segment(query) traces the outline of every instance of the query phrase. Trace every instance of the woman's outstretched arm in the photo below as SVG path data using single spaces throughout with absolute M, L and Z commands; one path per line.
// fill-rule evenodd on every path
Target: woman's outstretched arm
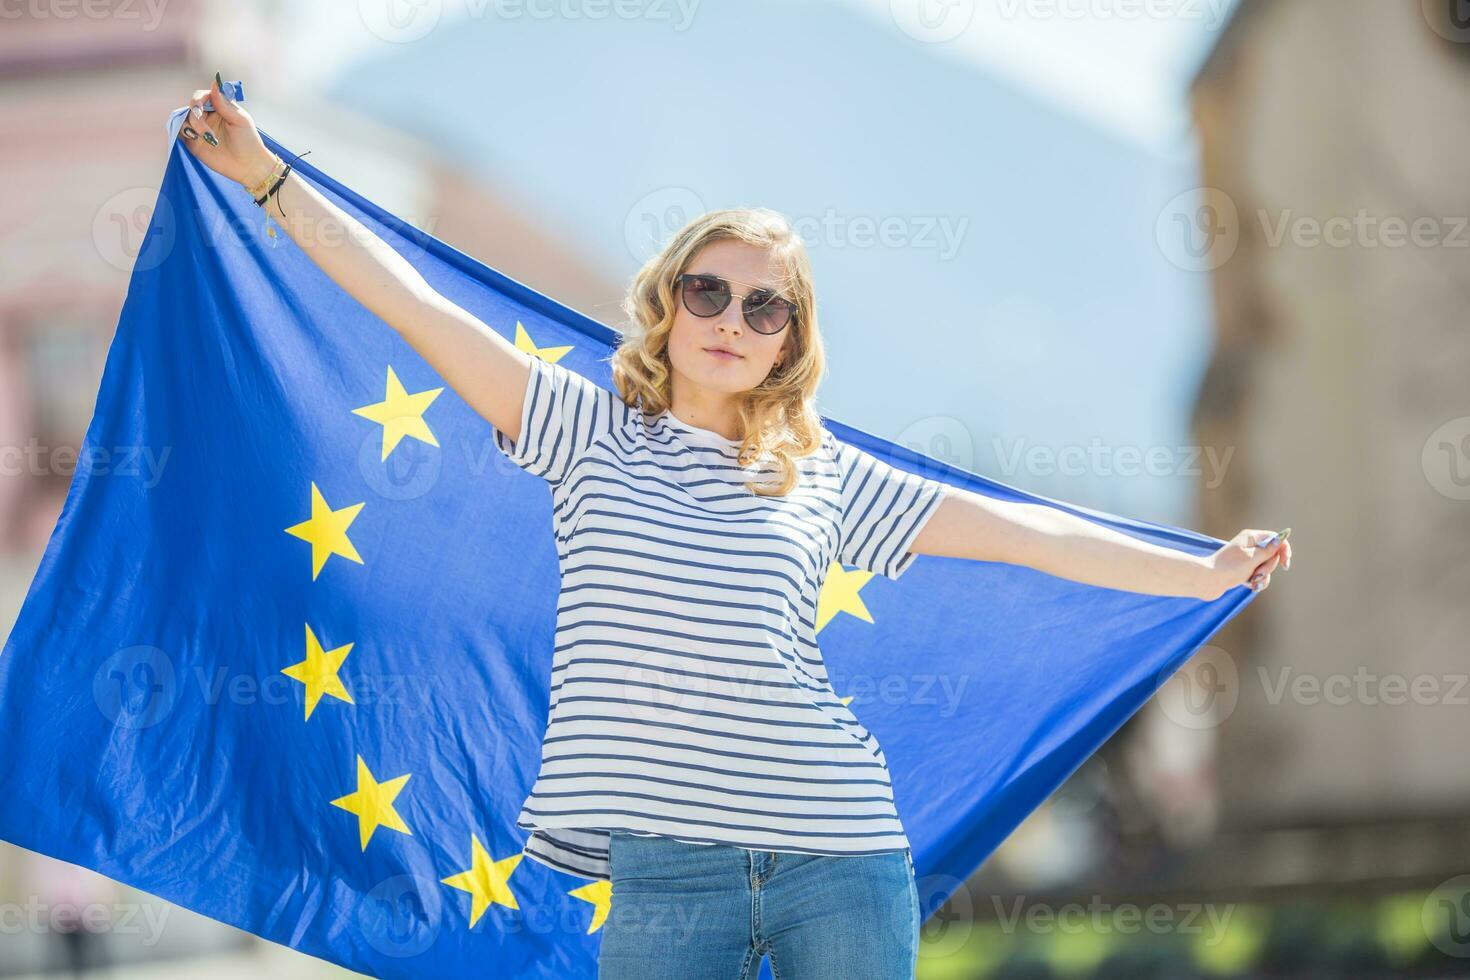
M 1002 562 L 1031 567 L 1059 577 L 1120 590 L 1214 600 L 1237 585 L 1247 585 L 1259 570 L 1263 589 L 1278 563 L 1289 568 L 1291 549 L 1285 539 L 1268 548 L 1254 546 L 1275 532 L 1246 528 L 1210 556 L 1196 556 L 1139 540 L 1048 505 L 999 500 L 951 486 L 910 547 L 916 553 Z
M 328 277 L 399 333 L 472 408 L 513 441 L 518 441 L 521 413 L 530 373 L 529 357 L 473 315 L 436 292 L 407 260 L 360 222 L 337 206 L 293 170 L 266 205 L 273 219 Z M 242 184 L 241 194 L 270 174 L 277 158 L 264 144 L 250 115 L 219 93 L 217 72 L 210 88 L 194 92 L 190 105 L 198 108 L 208 98 L 216 112 L 191 111 L 185 122 L 197 136 L 181 131 L 180 138 L 192 154 L 216 172 Z

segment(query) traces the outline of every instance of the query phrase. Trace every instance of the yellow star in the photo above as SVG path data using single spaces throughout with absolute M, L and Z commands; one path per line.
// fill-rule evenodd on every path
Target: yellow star
M 594 910 L 588 931 L 589 935 L 602 927 L 610 911 L 612 888 L 610 881 L 600 880 L 568 892 L 571 896 L 593 904 Z
M 387 369 L 387 379 L 384 401 L 351 410 L 356 414 L 383 425 L 382 460 L 386 460 L 392 451 L 404 437 L 411 436 L 433 446 L 439 445 L 434 435 L 423 418 L 423 413 L 444 389 L 440 387 L 410 394 L 403 387 L 390 364 Z
M 469 893 L 472 897 L 472 903 L 469 924 L 472 929 L 491 904 L 500 904 L 512 909 L 518 909 L 518 904 L 508 884 L 509 877 L 523 857 L 523 853 L 518 853 L 494 862 L 477 837 L 472 834 L 472 867 L 467 871 L 442 879 L 443 884 Z
M 354 703 L 337 674 L 352 647 L 351 643 L 325 652 L 308 623 L 306 629 L 306 660 L 283 669 L 282 673 L 304 684 L 306 697 L 305 717 L 308 721 L 317 704 L 324 695 L 330 695 L 350 704 Z
M 520 350 L 538 357 L 550 363 L 555 363 L 574 347 L 570 346 L 537 348 L 522 323 L 518 321 L 516 327 L 515 346 Z
M 373 833 L 380 825 L 411 835 L 411 832 L 393 807 L 392 803 L 412 774 L 406 774 L 380 783 L 375 780 L 362 758 L 357 756 L 357 790 L 353 793 L 332 801 L 333 805 L 352 813 L 359 817 L 359 824 L 361 847 L 364 852 Z
M 873 578 L 874 573 L 862 570 L 847 571 L 839 562 L 832 562 L 819 595 L 816 629 L 819 633 L 826 624 L 840 612 L 846 612 L 869 623 L 874 621 L 859 593 L 860 589 Z
M 364 563 L 347 536 L 347 529 L 365 504 L 359 503 L 334 511 L 330 507 L 313 481 L 311 485 L 311 519 L 286 528 L 286 532 L 311 543 L 312 547 L 313 575 L 314 581 L 329 557 L 335 554 L 359 563 Z

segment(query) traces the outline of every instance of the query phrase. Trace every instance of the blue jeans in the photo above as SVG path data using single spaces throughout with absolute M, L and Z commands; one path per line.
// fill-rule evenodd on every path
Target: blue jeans
M 829 856 L 755 850 L 720 844 L 703 845 L 613 831 L 608 845 L 612 893 L 610 911 L 602 930 L 599 964 L 600 980 L 747 980 L 767 953 L 775 980 L 901 980 L 911 980 L 915 974 L 920 925 L 918 894 L 911 860 L 907 850 L 855 856 Z

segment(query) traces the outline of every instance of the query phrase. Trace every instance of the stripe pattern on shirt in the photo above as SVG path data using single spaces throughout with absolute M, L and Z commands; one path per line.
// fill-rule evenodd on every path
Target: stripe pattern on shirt
M 593 880 L 608 880 L 607 843 L 610 829 L 699 843 L 814 854 L 853 855 L 908 849 L 881 746 L 834 693 L 816 640 L 817 599 L 833 560 L 897 580 L 912 564 L 910 545 L 943 496 L 947 484 L 897 468 L 824 432 L 820 451 L 797 461 L 801 479 L 786 497 L 759 497 L 742 484 L 776 472 L 768 459 L 741 467 L 737 442 L 681 421 L 667 411 L 653 418 L 574 370 L 532 356 L 517 442 L 494 430 L 496 446 L 515 464 L 546 481 L 552 496 L 552 522 L 561 577 L 551 671 L 550 708 L 538 775 L 516 822 L 531 833 L 523 853 L 549 866 Z

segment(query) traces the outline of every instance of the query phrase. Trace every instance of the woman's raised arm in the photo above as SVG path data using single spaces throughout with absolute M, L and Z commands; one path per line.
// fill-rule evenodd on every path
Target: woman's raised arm
M 512 440 L 518 440 L 523 401 L 530 375 L 529 357 L 470 313 L 433 290 L 412 265 L 372 231 L 329 200 L 293 169 L 267 204 L 275 221 L 330 279 L 397 331 L 475 411 Z M 249 113 L 220 94 L 218 72 L 209 89 L 195 91 L 181 137 L 190 153 L 211 169 L 249 189 L 270 176 L 277 157 L 266 148 Z M 201 110 L 207 98 L 215 109 L 213 113 Z
M 1277 566 L 1289 567 L 1292 549 L 1285 538 L 1261 548 L 1257 543 L 1272 536 L 1272 531 L 1245 528 L 1210 556 L 1197 556 L 1140 540 L 1062 510 L 1042 504 L 1006 501 L 952 487 L 914 540 L 910 550 L 916 553 L 1004 562 L 1031 567 L 1059 577 L 1120 590 L 1213 600 L 1239 585 L 1264 589 Z

